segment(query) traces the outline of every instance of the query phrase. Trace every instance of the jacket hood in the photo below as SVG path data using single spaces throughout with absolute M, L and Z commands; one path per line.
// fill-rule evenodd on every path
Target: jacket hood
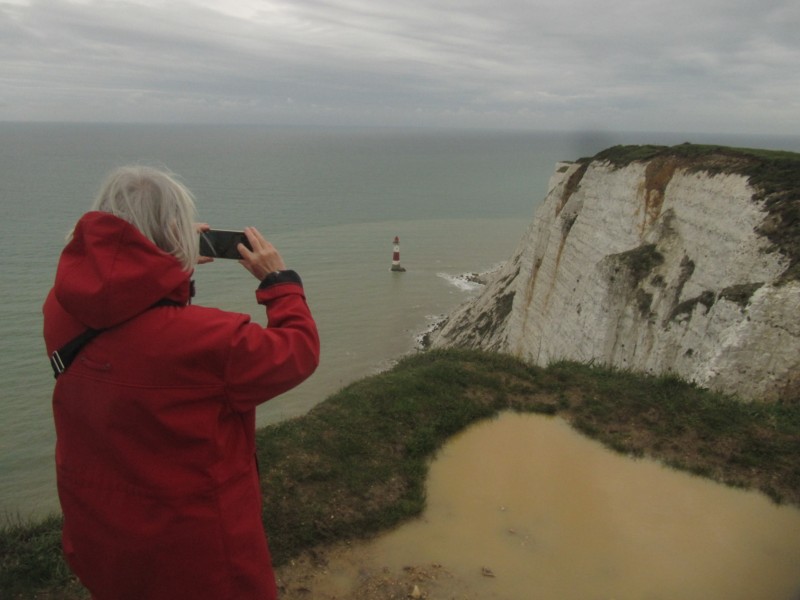
M 78 221 L 71 240 L 62 252 L 57 269 L 54 292 L 59 303 L 69 314 L 88 327 L 96 329 L 106 328 L 123 322 L 148 309 L 160 300 L 167 299 L 186 304 L 190 297 L 190 272 L 184 271 L 180 262 L 174 257 L 158 248 L 133 225 L 109 213 L 89 212 Z

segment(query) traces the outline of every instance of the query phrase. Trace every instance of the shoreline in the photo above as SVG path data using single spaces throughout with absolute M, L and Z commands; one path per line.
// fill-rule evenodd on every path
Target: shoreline
M 482 272 L 467 272 L 452 276 L 441 273 L 437 274 L 456 287 L 465 291 L 476 291 L 486 286 L 496 274 L 500 272 L 507 262 L 503 261 Z M 470 300 L 466 299 L 451 309 L 450 313 L 429 316 L 429 325 L 414 336 L 415 343 L 414 350 L 423 351 L 430 349 L 432 341 L 431 337 L 445 325 L 451 313 Z

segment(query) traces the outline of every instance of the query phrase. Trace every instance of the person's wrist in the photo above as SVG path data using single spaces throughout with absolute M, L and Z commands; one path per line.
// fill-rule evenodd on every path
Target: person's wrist
M 294 270 L 284 268 L 284 269 L 274 271 L 265 276 L 261 281 L 259 289 L 262 289 L 274 285 L 284 283 L 295 283 L 301 285 L 303 284 L 298 274 Z

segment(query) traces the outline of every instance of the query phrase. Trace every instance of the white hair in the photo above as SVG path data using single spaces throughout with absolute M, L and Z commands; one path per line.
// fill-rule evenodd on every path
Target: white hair
M 93 203 L 92 210 L 110 213 L 132 224 L 160 249 L 174 256 L 187 271 L 192 270 L 197 262 L 199 254 L 199 238 L 196 227 L 196 206 L 191 192 L 170 173 L 150 167 L 140 166 L 128 166 L 117 169 L 110 174 Z

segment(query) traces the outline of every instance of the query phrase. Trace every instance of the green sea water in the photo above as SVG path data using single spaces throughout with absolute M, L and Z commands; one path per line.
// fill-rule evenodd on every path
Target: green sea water
M 800 150 L 800 139 L 719 138 L 653 135 L 364 130 L 275 129 L 266 127 L 44 124 L 0 124 L 0 254 L 2 302 L 0 308 L 0 517 L 37 516 L 58 510 L 54 479 L 54 438 L 50 402 L 54 382 L 41 339 L 41 305 L 52 282 L 65 235 L 88 206 L 106 174 L 116 166 L 133 163 L 161 166 L 175 171 L 195 194 L 201 219 L 219 228 L 258 227 L 280 250 L 289 266 L 301 274 L 322 338 L 320 369 L 300 387 L 260 407 L 259 424 L 298 416 L 353 380 L 387 368 L 401 355 L 415 351 L 416 337 L 435 320 L 474 294 L 478 288 L 457 278 L 460 274 L 490 270 L 510 256 L 543 198 L 556 161 L 590 155 L 614 143 L 654 143 L 707 142 Z M 255 280 L 235 262 L 221 261 L 198 267 L 196 303 L 245 312 L 264 323 L 265 317 L 254 301 Z M 400 236 L 403 273 L 390 272 L 393 237 Z

